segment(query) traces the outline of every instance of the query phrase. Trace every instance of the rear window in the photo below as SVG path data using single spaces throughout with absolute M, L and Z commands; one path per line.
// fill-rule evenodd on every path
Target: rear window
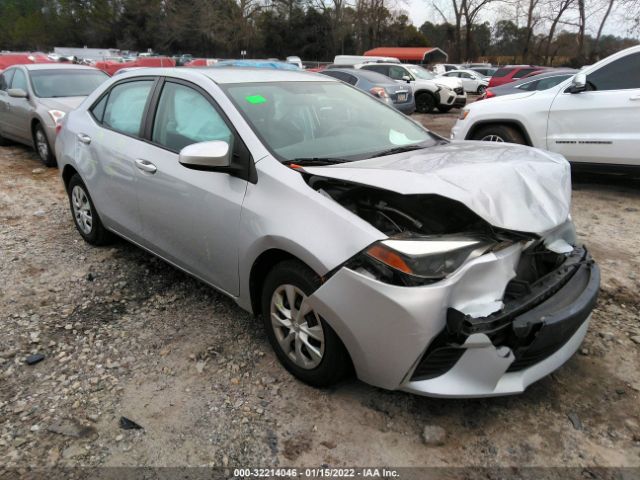
M 507 76 L 510 72 L 514 70 L 513 68 L 501 68 L 494 72 L 493 77 L 503 77 Z
M 532 68 L 524 68 L 522 69 L 521 69 L 513 75 L 513 78 L 521 78 L 524 76 L 537 70 L 538 69 Z

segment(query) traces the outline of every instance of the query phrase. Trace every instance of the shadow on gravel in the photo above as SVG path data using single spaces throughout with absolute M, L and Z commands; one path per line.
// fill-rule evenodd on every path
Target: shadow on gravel
M 572 172 L 572 181 L 574 190 L 578 190 L 587 189 L 595 186 L 602 190 L 621 191 L 627 191 L 640 194 L 640 172 L 635 174 L 631 173 L 605 173 L 585 172 L 582 171 L 578 172 Z

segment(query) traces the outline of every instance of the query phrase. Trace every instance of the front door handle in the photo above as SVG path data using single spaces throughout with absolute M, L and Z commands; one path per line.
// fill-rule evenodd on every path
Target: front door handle
M 640 94 L 632 96 L 629 99 L 633 101 L 640 101 Z
M 88 145 L 89 144 L 91 143 L 91 137 L 90 137 L 87 135 L 82 133 L 78 133 L 77 136 L 78 140 L 83 143 Z
M 156 166 L 150 162 L 146 160 L 142 159 L 137 159 L 135 160 L 136 166 L 137 168 L 145 172 L 152 173 L 152 174 L 156 172 L 157 170 Z

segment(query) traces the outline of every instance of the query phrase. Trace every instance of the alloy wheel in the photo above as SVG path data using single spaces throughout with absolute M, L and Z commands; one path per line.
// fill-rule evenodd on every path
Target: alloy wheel
M 317 367 L 323 359 L 325 344 L 324 333 L 320 316 L 313 309 L 309 303 L 307 295 L 300 289 L 294 285 L 286 284 L 278 287 L 273 293 L 270 304 L 270 311 L 271 323 L 278 343 L 287 357 L 299 367 L 308 370 Z
M 49 155 L 49 148 L 46 137 L 44 133 L 41 128 L 36 128 L 35 136 L 36 138 L 36 145 L 39 155 L 42 159 L 46 161 Z
M 77 185 L 73 187 L 71 196 L 73 211 L 76 223 L 80 229 L 85 235 L 89 235 L 91 233 L 93 225 L 93 217 L 90 203 L 87 194 L 80 186 Z
M 505 140 L 501 137 L 499 135 L 491 134 L 489 135 L 487 135 L 481 138 L 482 141 L 499 142 L 504 142 Z

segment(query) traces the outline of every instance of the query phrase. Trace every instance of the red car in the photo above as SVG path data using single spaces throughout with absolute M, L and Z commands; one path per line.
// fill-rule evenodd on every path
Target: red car
M 491 77 L 488 87 L 490 88 L 502 85 L 517 80 L 526 76 L 530 76 L 545 70 L 545 67 L 529 65 L 510 65 L 508 66 L 500 67 Z
M 139 57 L 132 61 L 126 62 L 106 61 L 96 62 L 95 67 L 112 76 L 119 70 L 124 68 L 141 67 L 175 67 L 175 62 L 172 58 L 159 56 L 157 57 Z
M 11 52 L 13 53 L 0 54 L 0 71 L 1 71 L 13 65 L 18 65 L 38 63 L 55 63 L 44 54 L 40 53 L 18 52 Z

